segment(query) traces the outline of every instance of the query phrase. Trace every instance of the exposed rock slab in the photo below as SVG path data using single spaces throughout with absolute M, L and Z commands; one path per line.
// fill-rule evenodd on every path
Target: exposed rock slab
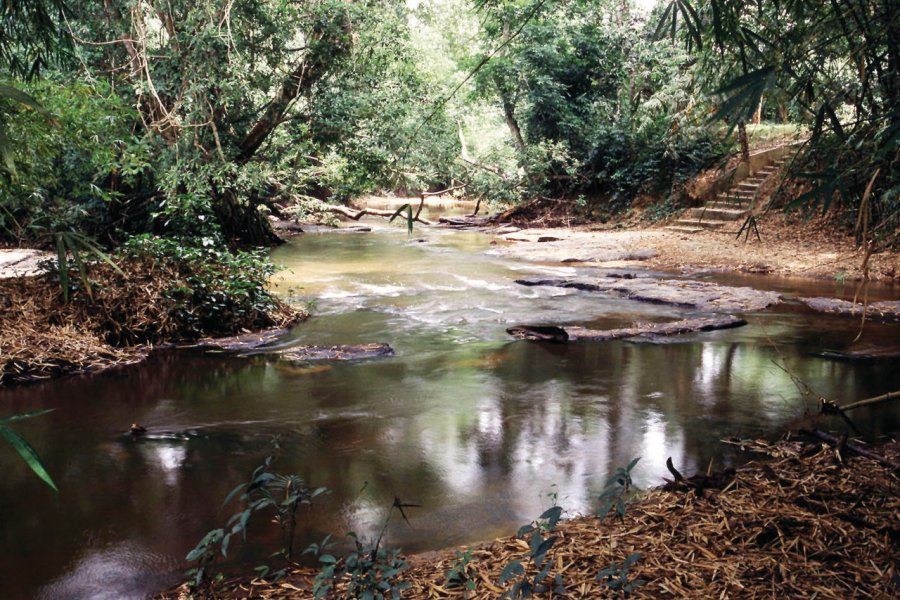
M 50 252 L 33 249 L 0 249 L 0 279 L 36 275 L 44 271 L 41 265 L 42 261 L 55 259 L 55 254 Z
M 782 299 L 779 293 L 744 287 L 730 287 L 707 282 L 684 280 L 661 280 L 642 278 L 629 279 L 609 277 L 594 278 L 562 279 L 520 279 L 515 282 L 527 286 L 545 286 L 571 288 L 613 296 L 623 297 L 636 301 L 692 308 L 713 312 L 758 311 L 778 302 Z
M 279 328 L 227 337 L 204 339 L 189 347 L 197 347 L 209 350 L 227 352 L 243 352 L 260 348 L 268 344 L 276 342 L 281 336 L 287 334 L 289 329 Z
M 835 360 L 851 362 L 865 362 L 888 361 L 900 360 L 900 347 L 895 346 L 885 348 L 875 347 L 853 350 L 826 350 L 816 353 L 816 356 Z
M 233 353 L 243 353 L 276 355 L 285 360 L 295 362 L 301 362 L 321 360 L 352 360 L 394 355 L 394 351 L 388 344 L 380 343 L 323 346 L 307 345 L 275 346 L 281 336 L 288 333 L 289 329 L 273 329 L 265 331 L 224 338 L 202 340 L 193 346 L 209 350 Z
M 607 330 L 594 330 L 576 326 L 567 328 L 547 326 L 520 326 L 509 328 L 507 332 L 517 338 L 535 341 L 550 341 L 560 343 L 577 340 L 606 341 L 643 336 L 645 337 L 668 336 L 732 328 L 747 325 L 745 320 L 732 315 L 688 319 L 671 322 L 637 324 L 632 327 Z
M 496 224 L 492 217 L 486 216 L 477 216 L 470 215 L 466 216 L 443 216 L 438 219 L 438 224 L 442 226 L 457 229 L 478 229 L 492 226 Z
M 297 362 L 301 362 L 321 360 L 353 360 L 378 357 L 391 356 L 395 353 L 393 348 L 387 344 L 381 343 L 368 343 L 370 344 L 325 346 L 298 346 L 276 352 L 280 357 L 286 360 Z
M 815 297 L 806 297 L 799 300 L 813 310 L 824 313 L 862 316 L 863 304 L 835 298 Z M 865 307 L 867 317 L 891 319 L 900 319 L 900 301 L 878 301 L 869 303 Z

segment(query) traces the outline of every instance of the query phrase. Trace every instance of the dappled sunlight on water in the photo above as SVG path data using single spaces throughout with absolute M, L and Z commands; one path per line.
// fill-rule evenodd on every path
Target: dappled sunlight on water
M 207 530 L 220 526 L 234 510 L 220 507 L 223 499 L 269 453 L 277 452 L 276 469 L 333 490 L 304 516 L 297 546 L 352 530 L 363 535 L 376 535 L 395 496 L 423 505 L 410 511 L 411 526 L 394 517 L 387 528 L 390 542 L 413 552 L 509 534 L 548 507 L 553 493 L 570 514 L 591 512 L 608 473 L 640 456 L 633 475 L 640 488 L 660 484 L 670 455 L 681 472 L 724 466 L 741 459 L 722 436 L 773 436 L 806 409 L 815 410 L 816 394 L 851 401 L 900 387 L 898 362 L 849 363 L 815 356 L 824 348 L 845 347 L 856 334 L 856 322 L 814 316 L 794 309 L 749 316 L 747 327 L 662 340 L 552 345 L 513 341 L 504 330 L 515 324 L 577 324 L 613 328 L 639 321 L 676 319 L 694 314 L 684 309 L 604 298 L 573 290 L 517 286 L 514 279 L 538 275 L 569 276 L 583 272 L 579 268 L 521 263 L 484 254 L 491 240 L 480 234 L 416 230 L 411 239 L 401 229 L 362 234 L 301 236 L 273 253 L 284 267 L 276 289 L 294 302 L 312 301 L 314 318 L 297 328 L 280 345 L 385 342 L 396 348 L 395 357 L 346 363 L 291 364 L 265 356 L 239 357 L 166 352 L 135 368 L 0 392 L 7 413 L 53 407 L 55 412 L 17 427 L 43 455 L 61 490 L 56 498 L 9 452 L 0 452 L 0 575 L 6 598 L 137 598 L 181 577 L 182 558 Z M 234 548 L 232 560 L 263 560 L 277 542 L 279 533 L 262 520 L 250 526 L 251 543 Z M 857 414 L 861 427 L 870 433 L 899 428 L 900 413 Z M 871 324 L 866 334 L 875 345 L 894 339 L 896 326 Z M 145 439 L 133 439 L 124 432 L 133 421 L 150 429 Z M 805 382 L 817 393 L 806 397 L 794 379 Z

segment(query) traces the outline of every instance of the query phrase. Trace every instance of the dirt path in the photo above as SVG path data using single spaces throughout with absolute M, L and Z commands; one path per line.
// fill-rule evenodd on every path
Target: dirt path
M 862 279 L 863 250 L 856 249 L 853 238 L 819 221 L 791 224 L 781 214 L 764 217 L 759 226 L 761 240 L 754 237 L 737 239 L 734 232 L 703 231 L 689 235 L 660 227 L 598 231 L 594 225 L 571 228 L 531 229 L 504 234 L 499 238 L 508 242 L 493 251 L 498 254 L 517 256 L 527 260 L 542 262 L 568 262 L 611 267 L 645 267 L 669 270 L 695 271 L 708 269 L 827 279 Z M 900 253 L 874 253 L 869 262 L 870 279 L 894 284 L 900 277 Z

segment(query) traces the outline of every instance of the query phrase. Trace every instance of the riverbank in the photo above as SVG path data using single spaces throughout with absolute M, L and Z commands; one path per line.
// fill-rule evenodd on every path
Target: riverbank
M 77 373 L 93 372 L 137 363 L 145 359 L 153 348 L 195 341 L 201 338 L 229 336 L 253 330 L 287 327 L 305 318 L 305 314 L 284 304 L 264 290 L 267 274 L 260 280 L 246 264 L 244 272 L 232 271 L 227 264 L 165 260 L 145 256 L 121 259 L 118 269 L 102 262 L 86 265 L 83 277 L 77 272 L 69 272 L 69 297 L 63 296 L 58 275 L 46 272 L 31 276 L 22 276 L 0 280 L 0 386 L 13 385 Z M 241 289 L 228 291 L 229 277 L 242 277 Z
M 863 279 L 864 250 L 856 247 L 853 237 L 822 217 L 807 221 L 793 220 L 778 212 L 761 217 L 758 226 L 760 237 L 754 235 L 737 237 L 735 232 L 708 230 L 688 234 L 666 229 L 663 225 L 643 226 L 638 223 L 614 226 L 582 225 L 566 228 L 523 229 L 502 234 L 498 238 L 506 243 L 495 252 L 538 262 L 562 262 L 611 267 L 639 267 L 687 272 L 716 271 L 751 273 L 828 280 L 851 281 Z M 868 275 L 871 280 L 894 284 L 900 277 L 900 252 L 885 251 L 871 255 L 868 264 Z
M 678 480 L 648 491 L 626 505 L 624 517 L 609 516 L 602 521 L 589 515 L 562 521 L 555 530 L 542 535 L 557 538 L 545 556 L 550 567 L 545 584 L 560 575 L 564 593 L 540 593 L 537 597 L 594 598 L 612 596 L 611 585 L 633 583 L 630 598 L 737 598 L 812 597 L 832 599 L 894 597 L 900 589 L 898 552 L 900 499 L 896 466 L 900 461 L 900 443 L 892 441 L 862 450 L 877 458 L 855 455 L 853 444 L 840 443 L 837 448 L 815 442 L 794 441 L 771 444 L 761 441 L 731 442 L 764 456 L 739 468 Z M 530 546 L 522 537 L 510 536 L 472 547 L 464 564 L 459 561 L 466 548 L 408 557 L 408 568 L 397 577 L 408 585 L 403 598 L 466 598 L 472 600 L 496 599 L 512 586 L 500 582 L 505 566 L 519 560 L 532 580 L 538 571 L 530 557 Z M 281 581 L 270 583 L 254 577 L 231 579 L 215 586 L 216 598 L 312 599 L 311 585 L 316 573 L 313 568 L 297 568 Z M 162 600 L 190 598 L 189 589 L 182 587 L 156 597 Z M 461 574 L 456 585 L 449 582 L 447 574 L 456 566 Z M 634 563 L 622 572 L 622 563 L 631 556 Z

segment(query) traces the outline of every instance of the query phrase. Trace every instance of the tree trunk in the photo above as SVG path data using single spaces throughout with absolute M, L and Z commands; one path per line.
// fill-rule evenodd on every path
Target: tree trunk
M 349 23 L 345 22 L 341 27 L 342 39 L 325 40 L 325 32 L 316 32 L 308 44 L 312 47 L 304 59 L 284 81 L 264 110 L 261 116 L 239 144 L 240 152 L 236 158 L 237 162 L 242 163 L 249 161 L 267 138 L 283 120 L 292 102 L 299 96 L 309 91 L 317 81 L 327 73 L 329 65 L 347 53 L 350 48 Z
M 261 203 L 257 198 L 248 198 L 242 201 L 231 188 L 227 188 L 219 193 L 213 185 L 213 209 L 221 226 L 223 235 L 230 245 L 237 247 L 246 246 L 271 246 L 281 243 L 281 239 L 274 233 L 268 220 L 263 212 L 259 210 Z
M 349 22 L 345 15 L 338 34 L 328 39 L 326 30 L 315 31 L 309 41 L 310 50 L 303 60 L 286 78 L 263 110 L 261 116 L 238 144 L 238 153 L 234 159 L 240 165 L 251 160 L 271 134 L 283 122 L 292 103 L 296 98 L 305 94 L 327 73 L 330 66 L 346 54 L 350 48 Z M 266 215 L 259 210 L 261 201 L 253 198 L 239 199 L 231 188 L 226 188 L 219 196 L 215 209 L 225 235 L 233 243 L 251 245 L 272 245 L 280 241 L 273 231 Z
M 525 149 L 525 144 L 520 127 L 515 117 L 514 110 L 514 105 L 508 98 L 504 97 L 503 102 L 504 116 L 514 144 L 518 152 L 524 153 Z
M 762 118 L 763 104 L 764 100 L 763 97 L 760 97 L 760 100 L 752 119 L 752 123 L 757 125 L 761 123 Z
M 742 161 L 749 163 L 750 158 L 749 145 L 749 141 L 745 122 L 742 118 L 738 123 L 738 138 L 741 150 Z

